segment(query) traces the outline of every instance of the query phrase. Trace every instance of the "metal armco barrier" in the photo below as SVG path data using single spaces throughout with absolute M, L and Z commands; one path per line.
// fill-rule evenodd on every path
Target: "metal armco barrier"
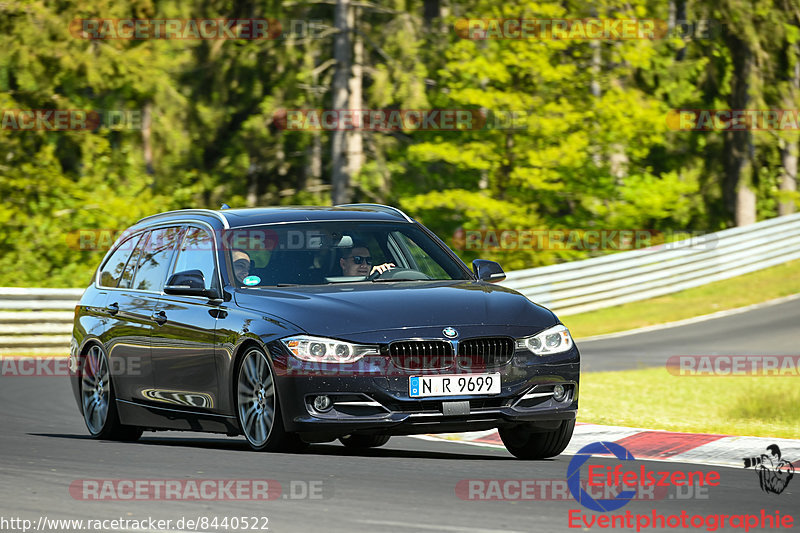
M 660 246 L 624 252 L 573 262 L 510 272 L 502 285 L 519 291 L 535 302 L 549 308 L 563 316 L 595 310 L 663 295 L 737 276 L 800 258 L 800 213 L 767 220 L 748 226 L 734 228 Z
M 517 290 L 533 301 L 549 308 L 563 316 L 585 312 L 650 298 L 736 276 L 800 258 L 800 213 L 768 220 L 744 227 L 730 229 L 656 247 L 617 253 L 579 261 L 510 272 L 502 285 Z M 84 289 L 0 288 L 0 354 L 39 352 L 68 355 L 74 308 Z

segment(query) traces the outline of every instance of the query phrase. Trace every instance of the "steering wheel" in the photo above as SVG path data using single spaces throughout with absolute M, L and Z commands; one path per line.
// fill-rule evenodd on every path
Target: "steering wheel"
M 431 278 L 418 270 L 395 267 L 382 273 L 378 271 L 372 273 L 365 279 L 368 281 L 372 281 L 380 277 L 382 279 L 394 279 L 399 278 L 402 280 L 427 280 Z

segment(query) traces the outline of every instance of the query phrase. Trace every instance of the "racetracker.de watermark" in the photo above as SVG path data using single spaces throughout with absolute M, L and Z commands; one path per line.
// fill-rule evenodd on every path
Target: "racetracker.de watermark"
M 566 479 L 463 479 L 456 484 L 455 493 L 459 499 L 467 501 L 574 501 Z M 656 483 L 634 485 L 635 495 L 630 499 L 638 501 L 709 499 L 709 488 L 699 484 L 675 485 L 668 486 L 660 485 Z M 607 484 L 593 483 L 583 480 L 580 485 L 593 499 L 606 499 L 614 497 L 625 487 L 621 484 Z
M 796 109 L 674 109 L 667 112 L 666 121 L 668 128 L 677 131 L 696 131 L 700 132 L 723 131 L 800 131 L 800 110 Z
M 454 31 L 460 38 L 474 40 L 604 40 L 608 41 L 627 40 L 655 40 L 672 38 L 693 39 L 712 39 L 719 34 L 722 25 L 714 19 L 702 20 L 678 20 L 673 24 L 657 19 L 592 18 L 576 19 L 490 18 L 464 18 L 456 21 L 454 25 Z
M 655 230 L 639 229 L 505 229 L 494 228 L 477 230 L 466 230 L 459 228 L 454 232 L 452 240 L 454 248 L 465 251 L 570 250 L 632 250 L 648 248 L 675 250 L 710 250 L 717 246 L 717 237 L 712 234 L 682 232 L 677 234 Z M 677 235 L 681 240 L 672 240 Z
M 275 231 L 268 229 L 238 229 L 234 230 L 219 230 L 213 231 L 217 238 L 213 241 L 208 239 L 197 239 L 191 243 L 194 250 L 215 250 L 215 245 L 223 250 L 266 251 L 277 249 L 297 250 L 314 249 L 315 245 L 319 240 L 319 233 L 310 231 L 290 230 L 286 232 L 285 242 L 279 242 L 279 236 Z M 64 237 L 68 247 L 74 250 L 85 251 L 108 251 L 117 241 L 128 238 L 131 234 L 125 230 L 111 229 L 88 228 L 71 231 Z M 160 234 L 153 234 L 146 242 L 138 243 L 138 239 L 131 239 L 121 245 L 119 249 L 130 249 L 139 243 L 143 251 L 155 251 L 163 248 L 168 242 L 163 239 L 168 237 Z
M 76 374 L 78 367 L 78 360 L 64 356 L 18 357 L 11 356 L 0 358 L 0 377 L 57 377 L 72 376 Z M 139 356 L 120 357 L 112 354 L 108 359 L 109 371 L 116 376 L 126 376 L 133 377 L 142 375 L 142 360 Z
M 107 128 L 113 130 L 141 130 L 143 122 L 141 110 L 95 110 L 73 109 L 2 109 L 0 113 L 0 129 L 12 131 L 94 131 L 100 128 Z
M 320 33 L 323 29 L 320 21 L 293 20 L 282 23 L 276 19 L 264 18 L 235 19 L 219 18 L 184 19 L 139 19 L 80 18 L 70 21 L 69 30 L 74 38 L 93 40 L 229 40 L 272 40 L 280 38 L 285 35 L 285 27 L 291 29 L 299 37 Z
M 676 376 L 685 377 L 755 376 L 764 377 L 800 377 L 800 355 L 676 355 L 668 358 L 666 365 L 668 372 Z
M 347 131 L 356 130 L 385 132 L 392 131 L 467 131 L 490 130 L 523 130 L 528 129 L 532 114 L 524 111 L 503 111 L 472 109 L 280 109 L 273 114 L 273 123 L 277 128 L 290 131 Z
M 332 489 L 330 483 L 322 480 L 292 480 L 283 484 L 273 479 L 78 479 L 69 484 L 69 493 L 73 499 L 83 501 L 254 501 L 270 501 L 280 499 L 305 500 L 319 500 L 330 498 Z
M 417 375 L 421 372 L 433 369 L 448 368 L 448 374 L 454 376 L 452 380 L 446 380 L 454 387 L 458 385 L 458 379 L 465 379 L 478 372 L 490 371 L 494 366 L 494 361 L 479 355 L 433 355 L 417 353 L 400 356 L 377 355 L 365 356 L 353 362 L 346 363 L 307 361 L 292 357 L 274 361 L 274 372 L 280 376 L 301 378 L 312 377 L 404 377 Z

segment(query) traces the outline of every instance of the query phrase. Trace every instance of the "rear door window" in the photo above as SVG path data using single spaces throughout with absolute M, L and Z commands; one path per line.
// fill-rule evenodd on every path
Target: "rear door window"
M 149 234 L 141 252 L 138 268 L 135 274 L 133 285 L 135 289 L 160 292 L 164 285 L 166 276 L 175 251 L 178 246 L 182 232 L 182 227 L 168 227 L 152 230 Z
M 205 281 L 205 288 L 212 288 L 213 281 L 216 276 L 215 254 L 214 249 L 213 240 L 210 234 L 207 230 L 195 227 L 190 227 L 186 232 L 174 267 L 172 271 L 173 273 L 191 270 L 200 270 L 203 274 Z

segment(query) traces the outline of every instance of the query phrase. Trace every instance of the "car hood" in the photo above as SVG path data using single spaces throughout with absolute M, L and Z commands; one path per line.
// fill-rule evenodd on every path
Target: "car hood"
M 508 288 L 477 281 L 416 281 L 408 282 L 348 283 L 318 286 L 252 289 L 237 289 L 235 296 L 237 304 L 241 307 L 277 317 L 295 324 L 309 334 L 340 337 L 354 334 L 385 331 L 415 329 L 418 336 L 421 331 L 437 331 L 440 337 L 442 327 L 452 326 L 460 329 L 462 339 L 473 330 L 477 334 L 529 334 L 556 324 L 558 320 L 552 312 L 529 301 L 526 297 Z

